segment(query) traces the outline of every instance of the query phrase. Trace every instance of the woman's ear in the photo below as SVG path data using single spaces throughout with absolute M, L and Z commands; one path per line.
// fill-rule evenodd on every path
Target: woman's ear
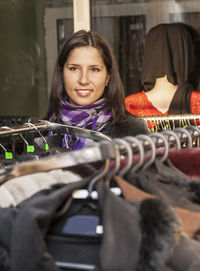
M 107 87 L 110 79 L 110 74 L 107 74 L 106 85 Z

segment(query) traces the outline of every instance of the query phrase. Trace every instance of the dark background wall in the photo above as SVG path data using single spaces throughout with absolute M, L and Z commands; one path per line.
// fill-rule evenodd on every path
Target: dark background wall
M 47 100 L 46 77 L 46 70 L 44 44 L 43 12 L 44 13 L 43 1 L 39 0 L 1 0 L 0 3 L 0 71 L 0 116 L 11 115 L 24 115 L 40 117 L 44 115 Z

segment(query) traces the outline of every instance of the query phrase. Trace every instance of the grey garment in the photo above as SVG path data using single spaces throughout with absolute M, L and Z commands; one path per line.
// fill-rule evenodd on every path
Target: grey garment
M 34 194 L 41 190 L 50 188 L 52 185 L 56 184 L 61 183 L 65 184 L 78 181 L 81 179 L 79 175 L 71 172 L 60 169 L 56 170 L 53 170 L 49 172 L 44 172 L 36 173 L 14 178 L 6 182 L 0 186 L 0 207 L 4 207 L 15 206 L 24 200 L 30 197 Z
M 113 138 L 122 138 L 126 136 L 135 136 L 139 134 L 148 134 L 149 132 L 148 127 L 145 121 L 137 117 L 131 116 L 131 115 L 126 118 L 120 122 L 108 124 L 101 132 Z
M 171 270 L 181 271 L 185 270 L 192 271 L 199 271 L 200 269 L 200 256 L 199 258 L 200 252 L 200 247 L 199 242 L 196 241 L 187 237 L 187 236 L 182 235 L 179 243 L 176 247 L 173 252 L 173 257 L 170 258 L 168 262 L 168 266 L 169 266 L 173 269 Z
M 30 198 L 24 201 L 19 205 L 15 207 L 5 208 L 0 208 L 0 253 L 0 263 L 2 266 L 1 271 L 19 271 L 23 270 L 30 271 L 59 271 L 55 264 L 54 260 L 47 251 L 45 240 L 45 236 L 59 207 L 66 204 L 68 198 L 71 197 L 71 193 L 76 189 L 80 189 L 86 185 L 88 181 L 81 180 L 83 181 L 71 183 L 66 185 L 58 185 L 54 188 L 40 191 Z
M 104 183 L 100 182 L 97 187 L 98 193 L 101 197 L 99 200 L 99 204 L 102 215 L 103 229 L 103 238 L 101 246 L 100 255 L 101 270 L 108 271 L 123 271 L 121 270 L 131 271 L 136 270 L 138 259 L 139 261 L 139 251 L 141 240 L 141 235 L 140 224 L 138 223 L 140 219 L 140 215 L 138 206 L 130 202 L 126 201 L 119 197 L 113 194 L 109 189 Z
M 143 190 L 144 191 L 154 195 L 165 201 L 169 205 L 186 209 L 199 212 L 200 210 L 199 197 L 198 193 L 200 188 L 200 178 L 192 179 L 182 172 L 173 166 L 171 162 L 167 160 L 163 163 L 158 160 L 155 160 L 154 164 L 150 167 L 144 170 L 141 170 L 137 173 L 132 172 L 130 171 L 127 175 L 125 179 L 130 183 Z M 193 187 L 196 187 L 196 191 L 194 191 Z

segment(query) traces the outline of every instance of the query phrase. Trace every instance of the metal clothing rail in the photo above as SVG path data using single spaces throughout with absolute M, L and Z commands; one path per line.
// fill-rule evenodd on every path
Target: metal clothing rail
M 160 115 L 156 116 L 157 115 L 151 116 L 147 116 L 141 117 L 143 120 L 148 121 L 154 121 L 175 120 L 173 121 L 178 120 L 197 120 L 199 119 L 200 121 L 200 117 L 199 113 L 198 115 L 187 114 L 184 114 L 180 115 L 166 115 L 158 116 Z
M 15 135 L 18 133 L 22 133 L 32 131 L 38 131 L 36 130 L 43 131 L 57 131 L 61 133 L 65 133 L 73 135 L 87 138 L 95 140 L 100 141 L 104 140 L 111 141 L 111 138 L 107 136 L 100 132 L 87 129 L 83 128 L 70 126 L 68 125 L 55 123 L 43 120 L 33 124 L 29 123 L 26 123 L 22 125 L 18 126 L 6 127 L 8 126 L 2 127 L 0 129 L 0 137 L 8 135 Z
M 16 165 L 5 168 L 0 169 L 0 184 L 4 183 L 5 180 L 12 178 L 38 172 L 50 171 L 51 170 L 70 167 L 85 163 L 91 163 L 99 161 L 103 161 L 107 159 L 115 159 L 115 148 L 113 142 L 103 141 L 104 142 L 99 142 L 94 145 L 90 147 L 86 147 L 80 150 L 67 152 L 63 153 L 57 154 L 40 159 L 40 160 L 21 163 Z
M 157 115 L 152 116 L 148 116 L 140 117 L 142 119 L 148 124 L 149 129 L 151 132 L 158 131 L 167 130 L 171 130 L 177 127 L 186 127 L 192 125 L 199 125 L 200 119 L 200 115 L 184 114 L 180 115 L 169 115 L 155 116 Z

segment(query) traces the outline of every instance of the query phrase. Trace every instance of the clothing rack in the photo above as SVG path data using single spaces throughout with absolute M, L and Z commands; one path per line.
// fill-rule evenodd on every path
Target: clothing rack
M 157 158 L 162 162 L 163 162 L 167 159 L 170 149 L 192 148 L 194 141 L 200 139 L 200 127 L 196 126 L 189 126 L 186 128 L 177 128 L 171 131 L 164 131 L 157 133 L 151 133 L 148 135 L 141 134 L 134 137 L 115 138 L 111 140 L 107 141 L 106 140 L 98 142 L 95 145 L 81 149 L 82 150 L 71 151 L 54 155 L 36 161 L 26 162 L 5 168 L 0 169 L 0 185 L 13 178 L 39 172 L 43 172 L 58 169 L 65 169 L 82 164 L 92 163 L 102 161 L 102 166 L 97 174 L 93 177 L 89 181 L 85 180 L 71 184 L 74 186 L 70 199 L 65 202 L 64 207 L 60 209 L 60 204 L 59 206 L 59 215 L 66 213 L 71 202 L 77 199 L 83 202 L 84 198 L 86 202 L 100 198 L 105 199 L 95 188 L 96 183 L 100 180 L 109 180 L 115 176 L 122 177 L 129 172 L 146 169 L 147 167 L 152 165 Z M 56 266 L 62 270 L 95 270 L 95 265 L 91 264 L 76 263 L 66 260 L 57 260 L 55 259 Z M 122 188 L 119 185 L 116 195 L 121 195 L 118 191 L 123 192 Z M 50 199 L 52 204 L 58 201 Z M 81 223 L 79 223 L 80 230 L 83 228 Z M 45 200 L 45 206 L 51 206 L 51 204 L 47 204 Z M 25 181 L 27 184 L 29 176 Z M 96 205 L 93 204 L 91 210 Z M 48 235 L 49 240 L 53 240 Z M 87 194 L 84 193 L 87 188 Z M 36 200 L 37 204 L 41 202 Z M 66 220 L 66 219 L 63 215 L 63 219 Z M 43 182 L 44 178 L 40 181 Z M 66 252 L 65 248 L 62 249 Z M 77 217 L 75 214 L 75 220 Z M 69 185 L 68 187 L 73 187 Z M 128 187 L 127 192 L 130 187 Z M 104 230 L 104 225 L 102 229 Z
M 170 148 L 171 149 L 191 148 L 195 145 L 195 141 L 200 139 L 200 127 L 190 126 L 186 128 L 177 128 L 171 131 L 164 131 L 157 133 L 152 133 L 149 135 L 140 135 L 133 137 L 126 137 L 122 139 L 114 139 L 110 141 L 97 142 L 94 146 L 84 148 L 80 150 L 67 152 L 58 154 L 43 158 L 37 161 L 26 162 L 5 168 L 0 169 L 0 183 L 3 183 L 5 175 L 8 174 L 12 177 L 16 177 L 28 174 L 44 171 L 48 171 L 61 168 L 66 168 L 86 163 L 91 163 L 108 160 L 106 159 L 116 160 L 116 152 L 120 153 L 121 162 L 127 158 L 131 158 L 131 164 L 133 163 L 137 163 L 140 158 L 142 151 L 145 156 L 143 159 L 142 163 L 148 165 L 148 166 L 154 162 L 156 158 L 166 159 L 168 156 Z M 136 158 L 137 159 L 133 162 L 132 158 Z

